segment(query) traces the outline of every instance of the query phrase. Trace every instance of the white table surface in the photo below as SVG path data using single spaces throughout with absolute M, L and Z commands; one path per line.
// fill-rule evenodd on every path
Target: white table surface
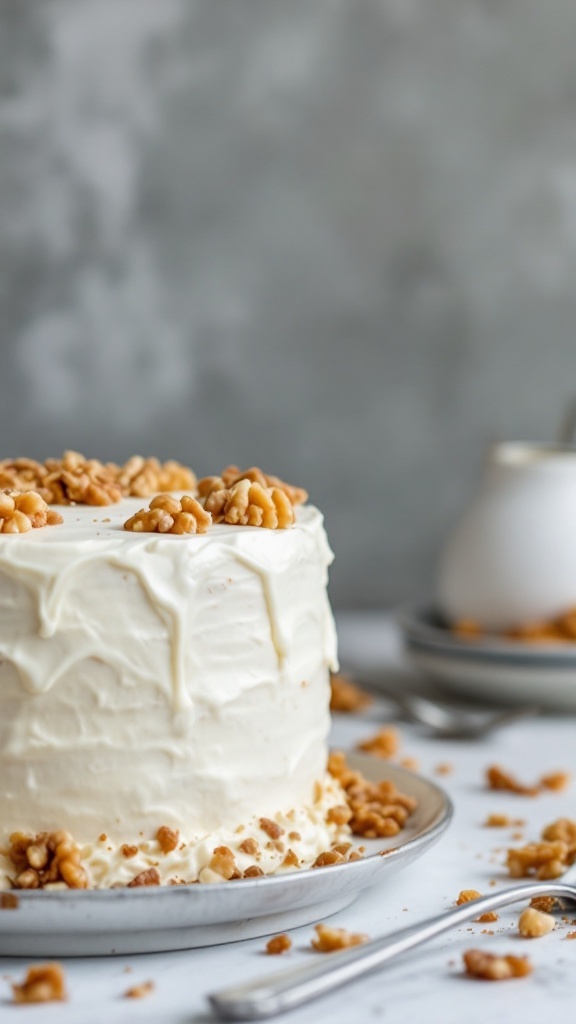
M 576 817 L 576 722 L 570 716 L 555 716 L 518 724 L 476 744 L 430 739 L 416 728 L 401 723 L 402 755 L 417 757 L 421 771 L 445 787 L 455 803 L 455 819 L 448 831 L 431 851 L 391 880 L 365 892 L 351 907 L 337 915 L 331 923 L 377 937 L 449 908 L 463 887 L 490 893 L 511 883 L 502 864 L 512 830 L 481 827 L 488 813 L 501 812 L 526 819 L 525 840 L 537 838 L 543 825 L 561 816 Z M 576 983 L 576 942 L 565 937 L 576 925 L 559 919 L 555 932 L 541 939 L 525 940 L 517 935 L 518 906 L 504 911 L 494 925 L 471 924 L 440 938 L 375 974 L 283 1018 L 289 1024 L 347 1024 L 380 1020 L 403 1024 L 450 1024 L 473 1022 L 539 1024 L 552 1017 L 571 1021 Z M 309 962 L 312 925 L 291 931 L 293 950 L 281 957 L 263 956 L 265 938 L 186 952 L 64 961 L 70 998 L 66 1004 L 12 1006 L 10 981 L 22 979 L 29 960 L 0 958 L 0 1019 L 6 1022 L 54 1024 L 122 1024 L 133 1022 L 172 1024 L 205 1024 L 213 1020 L 204 997 L 209 991 L 292 964 Z M 342 655 L 368 665 L 402 663 L 397 637 L 385 615 L 341 615 L 339 627 Z M 461 964 L 462 951 L 473 946 L 491 951 L 529 955 L 535 967 L 532 977 L 493 984 L 464 977 Z M 486 791 L 482 782 L 485 767 L 498 762 L 528 782 L 551 770 L 574 771 L 574 784 L 564 793 L 543 795 L 536 799 Z M 334 724 L 333 746 L 348 748 L 392 718 L 390 706 L 380 701 L 364 716 L 338 716 Z M 154 981 L 154 994 L 136 1002 L 122 997 L 127 987 L 146 980 Z M 448 761 L 455 767 L 451 775 L 437 776 L 435 766 Z M 481 934 L 485 928 L 494 928 L 494 935 Z

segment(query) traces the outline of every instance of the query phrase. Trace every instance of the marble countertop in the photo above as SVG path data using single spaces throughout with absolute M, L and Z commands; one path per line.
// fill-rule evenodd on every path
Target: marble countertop
M 504 888 L 510 881 L 503 865 L 507 846 L 514 845 L 510 829 L 484 828 L 488 813 L 499 812 L 527 821 L 522 831 L 526 841 L 537 838 L 543 825 L 560 817 L 576 817 L 576 783 L 575 722 L 568 716 L 545 717 L 516 724 L 478 743 L 432 740 L 415 726 L 399 723 L 402 745 L 400 756 L 417 758 L 420 772 L 443 785 L 455 803 L 455 820 L 440 841 L 420 859 L 390 880 L 363 893 L 353 905 L 333 918 L 334 925 L 379 936 L 450 908 L 462 888 L 474 888 L 484 893 Z M 537 1024 L 553 1010 L 555 1016 L 568 1019 L 573 1000 L 576 941 L 568 941 L 567 934 L 576 928 L 571 915 L 559 916 L 555 931 L 542 939 L 522 940 L 516 931 L 520 906 L 503 910 L 497 924 L 468 924 L 407 955 L 381 971 L 281 1019 L 294 1024 L 348 1024 L 352 1021 L 394 1020 L 394 1024 L 460 1024 L 463 1018 L 470 1022 L 520 1021 L 524 1024 Z M 281 958 L 263 956 L 265 938 L 223 946 L 175 953 L 64 960 L 70 998 L 66 1004 L 13 1007 L 10 1002 L 10 981 L 22 979 L 28 960 L 0 958 L 0 1017 L 6 1022 L 54 1024 L 125 1024 L 132 1021 L 168 1024 L 207 1024 L 214 1019 L 208 1010 L 205 994 L 218 988 L 307 960 L 312 925 L 292 930 L 293 949 Z M 345 658 L 369 665 L 403 663 L 398 638 L 389 619 L 382 615 L 340 617 L 341 650 Z M 529 978 L 490 984 L 466 978 L 462 971 L 462 952 L 470 946 L 503 953 L 528 954 L 535 968 Z M 482 782 L 486 766 L 498 762 L 527 783 L 554 769 L 574 772 L 574 783 L 563 792 L 546 794 L 535 799 L 487 791 Z M 391 706 L 379 700 L 362 716 L 336 716 L 332 744 L 346 749 L 394 718 Z M 127 987 L 149 980 L 155 983 L 151 996 L 136 1002 L 122 998 Z M 438 764 L 451 764 L 451 774 L 438 775 Z

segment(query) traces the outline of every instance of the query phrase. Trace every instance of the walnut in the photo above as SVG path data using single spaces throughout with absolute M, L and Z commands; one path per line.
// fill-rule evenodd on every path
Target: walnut
M 548 914 L 559 907 L 559 902 L 555 897 L 549 896 L 542 896 L 538 897 L 533 897 L 530 902 L 530 906 L 538 910 Z
M 241 470 L 236 466 L 230 465 L 220 475 L 225 488 L 232 488 L 239 480 L 248 479 L 259 484 L 262 488 L 275 488 L 284 492 L 293 506 L 307 502 L 308 494 L 304 489 L 292 486 L 275 476 L 268 475 L 255 466 L 245 470 Z
M 117 472 L 117 480 L 125 496 L 147 497 L 159 492 L 195 490 L 196 485 L 196 477 L 192 470 L 173 460 L 162 464 L 155 458 L 145 458 L 137 455 L 131 457 Z
M 456 901 L 456 905 L 459 906 L 477 899 L 481 897 L 481 893 L 475 890 L 471 889 L 461 891 Z M 478 922 L 483 923 L 496 922 L 499 918 L 496 913 L 489 911 L 479 916 L 477 920 Z
M 272 839 L 276 840 L 285 834 L 285 830 L 275 822 L 262 816 L 259 820 L 260 828 Z
M 138 847 L 134 845 L 122 844 L 120 848 L 121 853 L 126 859 L 130 859 L 138 854 Z
M 384 759 L 392 758 L 398 751 L 400 743 L 397 730 L 391 727 L 385 727 L 378 732 L 373 736 L 363 741 L 358 744 L 358 749 Z
M 292 942 L 290 938 L 287 934 L 280 934 L 270 939 L 266 945 L 266 953 L 270 955 L 278 955 L 288 951 L 292 947 Z
M 223 880 L 231 880 L 237 873 L 237 869 L 233 852 L 227 846 L 219 846 L 214 851 L 209 866 L 216 874 L 222 876 Z
M 0 460 L 0 489 L 15 490 L 21 492 L 33 490 L 39 493 L 44 500 L 51 501 L 50 489 L 44 487 L 44 482 L 47 475 L 46 467 L 35 460 L 24 458 L 13 460 Z
M 43 1003 L 53 1001 L 65 1001 L 67 997 L 64 972 L 61 965 L 56 962 L 37 964 L 29 967 L 23 984 L 12 984 L 14 1003 L 20 1004 L 29 1003 Z
M 344 929 L 330 927 L 321 923 L 315 926 L 316 937 L 312 939 L 311 945 L 317 952 L 331 952 L 352 947 L 366 942 L 370 939 L 366 934 L 356 933 L 351 933 Z
M 527 958 L 508 955 L 503 956 L 473 949 L 466 951 L 463 955 L 466 973 L 470 976 L 492 981 L 504 980 L 529 975 L 532 971 L 532 967 Z
M 75 503 L 99 506 L 105 506 L 119 501 L 122 497 L 122 491 L 117 481 L 114 468 L 104 465 L 97 459 L 87 460 L 84 455 L 73 451 L 65 451 L 61 459 L 47 459 L 45 464 L 47 471 L 43 486 L 50 490 L 51 501 L 56 504 L 66 504 Z
M 253 838 L 248 838 L 242 841 L 238 846 L 239 851 L 251 856 L 256 856 L 259 851 L 259 847 L 257 841 Z
M 372 703 L 372 697 L 357 686 L 352 681 L 348 676 L 341 674 L 332 674 L 330 679 L 331 693 L 330 709 L 334 712 L 353 713 L 359 712 Z
M 82 889 L 88 888 L 88 879 L 85 871 L 80 863 L 80 849 L 67 831 L 60 830 L 52 833 L 44 832 L 39 834 L 34 838 L 23 833 L 13 833 L 9 839 L 10 845 L 8 854 L 18 873 L 13 881 L 14 889 L 35 889 L 44 888 L 54 883 L 65 883 L 67 888 Z
M 19 899 L 16 894 L 9 892 L 0 893 L 0 910 L 14 910 L 19 908 Z
M 538 843 L 530 843 L 521 848 L 508 850 L 506 863 L 511 876 L 517 878 L 533 875 L 542 880 L 551 880 L 563 874 L 569 865 L 569 849 L 566 843 L 560 840 L 552 842 L 545 841 Z
M 146 981 L 130 988 L 124 993 L 124 998 L 139 999 L 144 998 L 150 995 L 154 990 L 154 983 L 151 981 Z
M 518 782 L 512 775 L 495 765 L 488 768 L 486 774 L 487 783 L 489 788 L 495 790 L 504 790 L 513 792 L 519 795 L 535 796 L 539 793 L 539 786 L 527 786 Z
M 576 821 L 569 819 L 561 818 L 547 826 L 542 830 L 542 839 L 549 841 L 561 840 L 567 844 L 570 853 L 576 852 Z
M 555 920 L 551 915 L 533 907 L 527 907 L 521 914 L 519 920 L 519 931 L 521 936 L 531 938 L 540 937 L 552 931 L 555 926 Z
M 560 792 L 567 788 L 571 780 L 569 773 L 560 771 L 558 772 L 552 772 L 541 777 L 540 782 L 541 788 L 551 790 L 555 792 Z
M 0 532 L 7 534 L 25 533 L 34 528 L 41 528 L 47 525 L 56 525 L 62 523 L 62 515 L 50 509 L 44 499 L 35 491 L 29 490 L 24 492 L 16 491 L 0 491 Z
M 149 504 L 149 510 L 141 509 L 124 523 L 124 529 L 133 532 L 153 532 L 177 534 L 205 534 L 212 520 L 211 514 L 203 509 L 197 500 L 191 496 L 185 495 L 180 499 L 176 499 L 172 495 L 163 493 L 156 496 Z
M 261 868 L 256 865 L 251 865 L 244 871 L 243 878 L 260 877 L 264 875 L 264 873 Z
M 371 783 L 359 773 L 350 769 L 342 752 L 332 752 L 329 757 L 328 770 L 340 783 L 346 793 L 348 804 L 352 813 L 349 823 L 352 833 L 370 838 L 389 837 L 397 835 L 416 806 L 416 800 L 400 792 L 391 781 L 385 780 L 378 783 Z
M 299 867 L 299 862 L 298 858 L 292 849 L 289 848 L 283 861 L 282 864 L 283 867 Z
M 335 850 L 331 850 L 320 853 L 312 865 L 312 868 L 317 868 L 344 863 L 346 859 L 342 854 Z
M 349 807 L 342 805 L 338 805 L 330 808 L 328 811 L 326 820 L 330 823 L 335 823 L 338 827 L 347 824 L 352 816 L 352 812 Z
M 173 830 L 166 826 L 162 826 L 158 829 L 156 837 L 164 855 L 172 851 L 177 847 L 179 839 L 179 832 Z
M 231 487 L 210 492 L 204 500 L 204 508 L 211 513 L 215 523 L 226 523 L 230 525 L 236 525 L 260 527 L 271 529 L 286 529 L 294 522 L 293 509 L 285 493 L 277 488 L 268 488 L 255 481 L 241 479 Z
M 141 872 L 137 875 L 128 883 L 127 887 L 143 887 L 160 885 L 160 875 L 156 868 L 152 867 Z

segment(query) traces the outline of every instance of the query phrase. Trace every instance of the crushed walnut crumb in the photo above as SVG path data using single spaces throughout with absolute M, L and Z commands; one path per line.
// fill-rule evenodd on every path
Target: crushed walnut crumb
M 127 859 L 129 859 L 137 855 L 138 851 L 138 847 L 134 845 L 126 844 L 121 844 L 120 850 L 123 856 Z
M 147 998 L 154 990 L 154 983 L 150 980 L 129 988 L 124 994 L 124 998 L 137 999 Z
M 553 772 L 542 776 L 538 783 L 532 786 L 528 786 L 521 783 L 510 773 L 506 771 L 499 766 L 493 765 L 486 770 L 486 779 L 488 788 L 495 790 L 503 790 L 526 796 L 534 797 L 547 790 L 557 792 L 564 790 L 570 783 L 570 775 L 565 772 Z
M 57 961 L 29 966 L 24 982 L 20 984 L 13 984 L 13 1001 L 18 1004 L 37 1003 L 43 1003 L 57 1001 L 65 1001 L 67 997 L 64 972 L 62 967 Z
M 240 874 L 237 868 L 233 852 L 227 846 L 220 846 L 215 848 L 209 866 L 212 871 L 221 876 L 223 880 L 228 880 L 240 877 Z
M 177 847 L 179 840 L 179 832 L 171 829 L 167 826 L 162 826 L 157 830 L 156 838 L 163 853 L 167 854 L 173 851 Z
M 346 792 L 347 800 L 352 813 L 349 825 L 352 833 L 369 838 L 391 837 L 397 834 L 405 825 L 410 814 L 415 810 L 417 802 L 414 798 L 400 792 L 392 781 L 386 780 L 375 783 L 370 782 L 362 776 L 360 772 L 350 769 L 342 752 L 335 751 L 330 754 L 327 770 L 335 777 Z
M 352 933 L 344 929 L 331 927 L 321 923 L 315 926 L 316 935 L 311 941 L 311 945 L 316 951 L 326 953 L 348 948 L 365 943 L 369 940 L 369 936 L 361 933 Z
M 533 907 L 526 907 L 520 915 L 518 924 L 520 936 L 527 938 L 541 937 L 551 932 L 555 927 L 555 920 L 551 915 Z
M 400 744 L 398 733 L 396 729 L 392 727 L 385 727 L 377 732 L 374 736 L 368 738 L 358 744 L 358 749 L 384 759 L 388 759 L 394 756 L 398 752 Z
M 166 534 L 203 534 L 207 532 L 212 520 L 211 516 L 194 497 L 185 495 L 178 499 L 167 493 L 156 495 L 150 502 L 148 510 L 142 509 L 129 518 L 124 524 L 124 529 L 133 532 L 156 532 Z
M 561 876 L 576 860 L 576 821 L 562 818 L 543 828 L 541 841 L 527 844 L 523 847 L 508 849 L 506 863 L 511 877 L 519 877 L 534 876 L 541 880 L 551 880 Z
M 481 893 L 473 889 L 461 891 L 456 901 L 456 905 L 459 906 L 477 899 L 481 898 Z M 491 923 L 499 920 L 499 916 L 495 912 L 489 911 L 476 918 L 479 923 Z
M 262 816 L 259 820 L 260 827 L 271 839 L 276 840 L 285 834 L 285 829 L 272 820 Z
M 270 955 L 279 955 L 286 952 L 292 948 L 292 941 L 288 935 L 284 933 L 273 937 L 266 943 L 266 953 Z
M 9 892 L 0 893 L 0 910 L 16 910 L 19 906 L 19 898 L 15 893 Z
M 141 872 L 132 879 L 127 885 L 127 887 L 143 887 L 160 885 L 160 877 L 159 873 L 155 867 L 151 867 Z
M 334 712 L 349 713 L 359 713 L 373 702 L 373 698 L 350 679 L 346 674 L 332 674 L 330 679 L 331 691 L 330 709 Z
M 529 975 L 533 970 L 532 966 L 527 958 L 510 955 L 501 955 L 489 953 L 484 951 L 471 949 L 466 951 L 463 955 L 465 970 L 469 976 L 491 981 L 505 980 Z

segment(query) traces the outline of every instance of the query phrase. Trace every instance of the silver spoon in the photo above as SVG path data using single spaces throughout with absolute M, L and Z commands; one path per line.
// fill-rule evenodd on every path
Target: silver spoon
M 576 886 L 559 883 L 537 882 L 514 887 L 472 901 L 438 916 L 359 946 L 340 952 L 333 956 L 320 957 L 312 963 L 276 973 L 261 979 L 222 990 L 208 996 L 212 1008 L 222 1020 L 255 1020 L 273 1016 L 299 1007 L 381 966 L 393 958 L 479 915 L 519 901 L 528 900 L 535 896 L 552 896 L 576 902 Z
M 375 681 L 359 679 L 353 676 L 354 681 L 395 704 L 406 719 L 427 728 L 429 732 L 441 738 L 462 739 L 473 739 L 480 738 L 495 730 L 520 720 L 538 715 L 541 709 L 536 705 L 522 705 L 518 707 L 492 711 L 469 710 L 450 706 L 412 692 L 403 688 L 404 680 L 397 685 L 381 680 Z

